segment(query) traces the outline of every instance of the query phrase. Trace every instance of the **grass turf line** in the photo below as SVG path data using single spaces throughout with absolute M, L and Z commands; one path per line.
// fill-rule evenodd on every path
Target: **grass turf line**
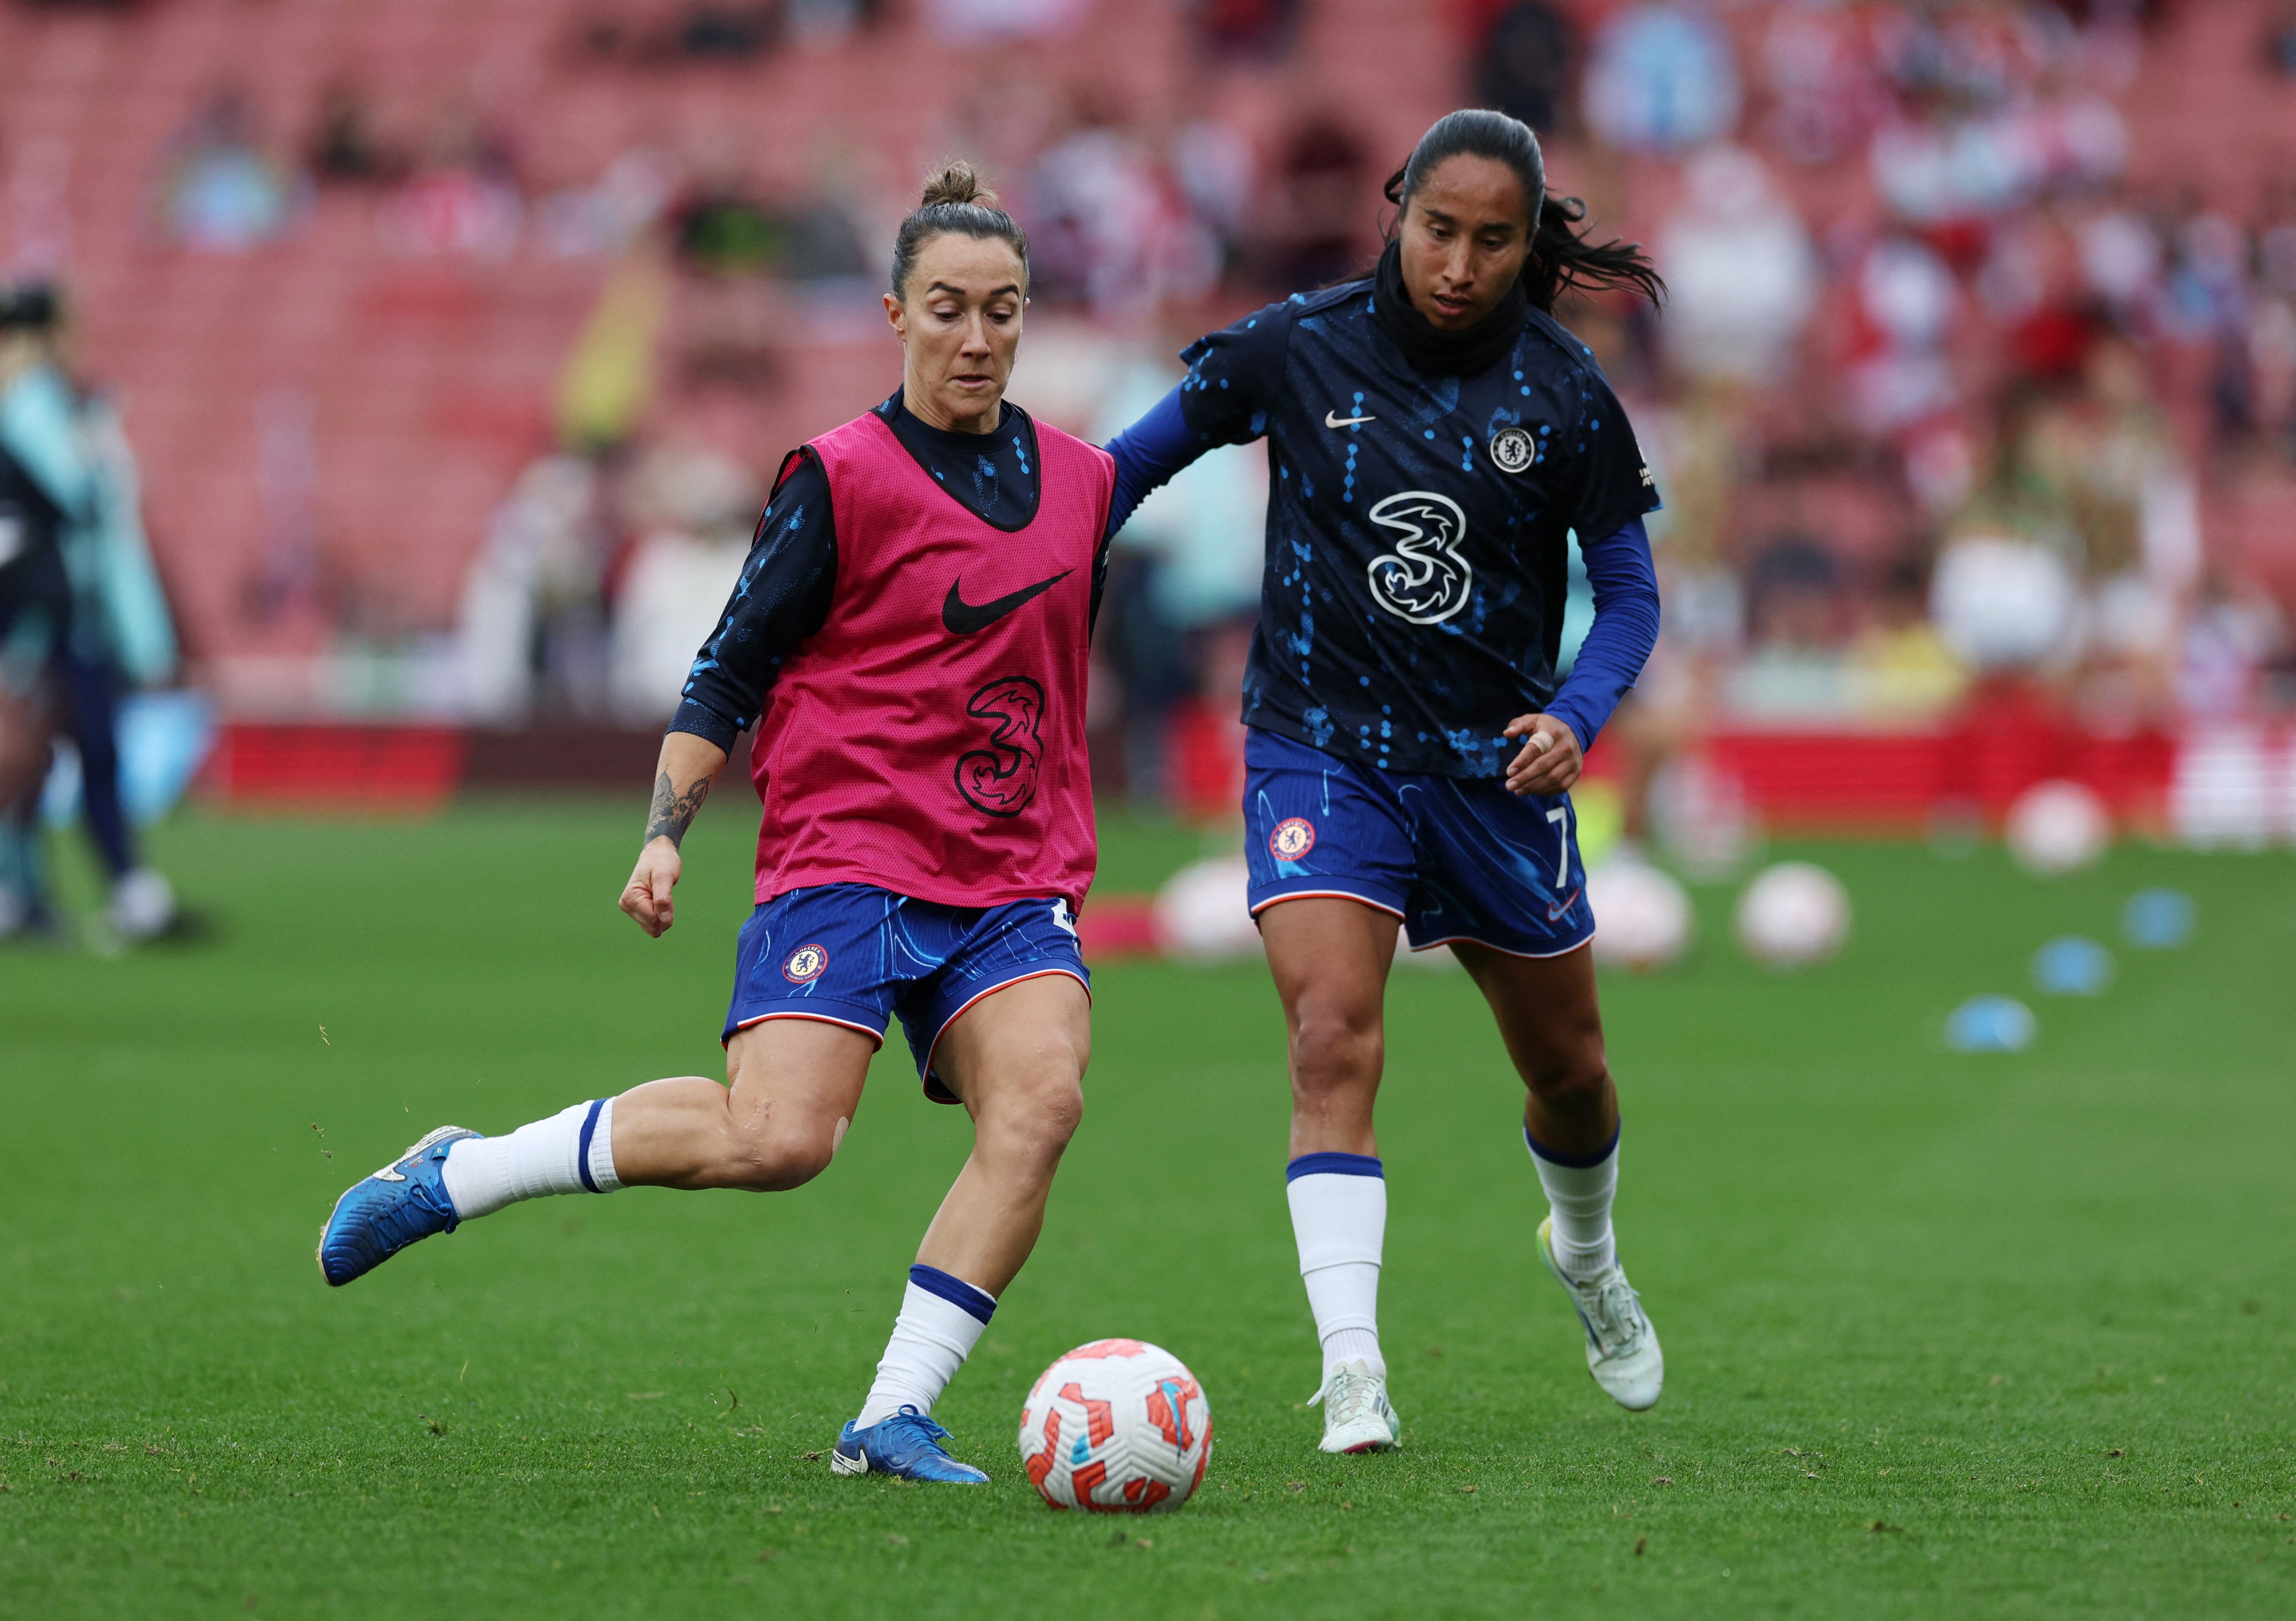
M 817 1458 L 865 1388 L 918 1236 L 966 1147 L 961 1117 L 921 1102 L 895 1039 L 836 1167 L 791 1196 L 630 1194 L 537 1201 L 417 1248 L 350 1289 L 324 1289 L 310 1257 L 317 1225 L 340 1189 L 444 1119 L 493 1131 L 658 1074 L 713 1074 L 749 843 L 738 815 L 696 828 L 674 933 L 649 943 L 612 910 L 633 843 L 628 806 L 476 805 L 428 825 L 178 820 L 157 841 L 184 890 L 222 913 L 221 939 L 204 950 L 0 957 L 0 1616 L 352 1615 L 387 1601 L 437 1615 L 1006 1615 L 1033 1609 L 1104 1616 L 2289 1613 L 2296 1601 L 2289 1346 L 2296 1238 L 2286 966 L 2296 958 L 2296 861 L 2120 850 L 2089 875 L 2037 883 L 1989 851 L 1957 863 L 1911 846 L 1810 847 L 1850 888 L 1857 933 L 1840 962 L 1797 978 L 1759 973 L 1727 942 L 1727 889 L 1700 891 L 1700 946 L 1675 972 L 1604 984 L 1626 1111 L 1621 1242 L 1669 1351 L 1669 1395 L 1651 1415 L 1620 1412 L 1586 1379 L 1575 1323 L 1529 1249 L 1541 1206 L 1496 1037 L 1463 975 L 1398 975 L 1381 1126 L 1393 1204 L 1382 1314 L 1406 1447 L 1383 1459 L 1316 1454 L 1316 1360 L 1282 1199 L 1282 1035 L 1263 969 L 1125 965 L 1099 973 L 1089 1103 L 1038 1251 L 938 1414 L 997 1480 L 980 1493 L 833 1478 Z M 1034 1372 L 1070 1345 L 1111 1332 L 1151 1337 L 1187 1358 L 1212 1396 L 1218 1441 L 1204 1490 L 1183 1513 L 1134 1520 L 1055 1516 L 1036 1504 L 1011 1451 L 1020 1399 Z M 2026 1055 L 1957 1058 L 1938 1044 L 1944 1011 L 1989 989 L 2028 995 L 2042 1030 Z M 2101 1002 L 2048 1001 L 2023 988 L 2030 950 L 2066 929 L 2112 944 L 2120 978 Z M 2112 937 L 2120 899 L 2159 880 L 2196 896 L 2202 929 L 2188 951 L 2140 954 Z M 1194 851 L 1194 836 L 1141 824 L 1110 830 L 1110 875 L 1136 888 Z

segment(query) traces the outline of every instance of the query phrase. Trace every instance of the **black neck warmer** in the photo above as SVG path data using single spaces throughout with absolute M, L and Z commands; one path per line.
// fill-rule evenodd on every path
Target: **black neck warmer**
M 1508 354 L 1524 329 L 1529 308 L 1528 297 L 1519 277 L 1491 315 L 1467 329 L 1452 332 L 1438 329 L 1412 305 L 1401 277 L 1399 244 L 1390 241 L 1381 256 L 1375 274 L 1374 316 L 1416 370 L 1440 375 L 1473 375 L 1489 368 Z

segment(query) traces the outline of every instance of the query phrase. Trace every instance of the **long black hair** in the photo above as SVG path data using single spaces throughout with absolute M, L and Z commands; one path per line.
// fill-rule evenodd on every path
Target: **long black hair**
M 1010 243 L 1021 261 L 1025 280 L 1028 266 L 1027 235 L 1010 213 L 994 206 L 998 194 L 981 186 L 973 167 L 961 159 L 946 163 L 925 184 L 919 207 L 905 218 L 898 233 L 891 263 L 891 289 L 896 299 L 906 300 L 906 289 L 917 251 L 924 242 L 940 233 L 956 233 L 978 239 L 999 239 Z
M 1529 127 L 1503 112 L 1468 108 L 1444 116 L 1423 135 L 1406 162 L 1385 182 L 1384 195 L 1398 210 L 1385 234 L 1392 241 L 1409 201 L 1436 168 L 1453 156 L 1472 155 L 1505 163 L 1521 181 L 1534 228 L 1521 279 L 1530 306 L 1550 315 L 1558 299 L 1570 291 L 1622 287 L 1658 305 L 1666 292 L 1661 276 L 1639 245 L 1613 239 L 1598 244 L 1575 228 L 1586 219 L 1588 208 L 1581 199 L 1556 195 L 1546 189 L 1543 154 Z

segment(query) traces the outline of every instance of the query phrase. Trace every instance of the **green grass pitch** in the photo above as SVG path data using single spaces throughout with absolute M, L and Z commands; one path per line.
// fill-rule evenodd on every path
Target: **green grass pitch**
M 980 1492 L 833 1478 L 819 1457 L 865 1389 L 918 1236 L 966 1148 L 962 1117 L 922 1102 L 896 1039 L 837 1165 L 795 1195 L 631 1193 L 534 1202 L 423 1246 L 340 1293 L 320 1283 L 314 1235 L 337 1191 L 442 1120 L 492 1131 L 661 1073 L 713 1073 L 750 832 L 726 806 L 696 829 L 676 930 L 648 943 L 612 907 L 632 852 L 635 806 L 477 804 L 425 825 L 179 819 L 159 837 L 161 858 L 225 927 L 203 949 L 0 955 L 0 1616 L 1822 1616 L 2295 1615 L 2296 860 L 2122 849 L 2080 878 L 2039 883 L 1989 849 L 1954 861 L 1915 845 L 1797 846 L 1843 876 L 1858 911 L 1848 953 L 1798 978 L 1758 973 L 1727 941 L 1727 889 L 1700 892 L 1700 946 L 1674 972 L 1605 983 L 1627 1125 L 1620 1219 L 1625 1254 L 1670 1352 L 1665 1402 L 1642 1417 L 1617 1411 L 1586 1377 L 1576 1324 L 1529 1247 L 1542 1207 L 1497 1040 L 1463 975 L 1398 973 L 1382 1126 L 1392 1199 L 1382 1315 L 1406 1445 L 1386 1458 L 1320 1456 L 1316 1359 L 1281 1191 L 1285 1101 L 1279 1022 L 1263 969 L 1119 965 L 1100 974 L 1087 1108 L 1040 1248 L 939 1414 L 996 1482 Z M 1053 1515 L 1018 1470 L 1013 1434 L 1027 1383 L 1072 1343 L 1116 1333 L 1152 1338 L 1188 1359 L 1212 1398 L 1218 1443 L 1204 1489 L 1182 1513 L 1139 1519 Z M 2029 1053 L 1964 1058 L 1941 1050 L 1941 1016 L 1966 995 L 2024 994 L 2042 1021 Z M 2063 930 L 2112 943 L 2120 980 L 2102 1001 L 2050 1002 L 2025 989 L 2031 950 Z M 2186 951 L 2141 954 L 2116 938 L 2120 901 L 2153 881 L 2194 894 L 2202 928 Z M 1193 835 L 1137 824 L 1111 829 L 1103 888 L 1144 889 L 1195 847 Z

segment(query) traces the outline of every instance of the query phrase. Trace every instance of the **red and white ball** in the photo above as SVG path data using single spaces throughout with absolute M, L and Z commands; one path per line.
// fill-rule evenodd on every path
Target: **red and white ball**
M 2038 876 L 2054 876 L 2078 871 L 2095 864 L 2112 839 L 2112 818 L 2099 796 L 2080 782 L 2060 779 L 2039 782 L 2021 794 L 2010 808 L 2005 831 L 2011 851 L 2021 866 Z
M 1142 1341 L 1112 1338 L 1079 1347 L 1057 1361 L 1042 1375 L 1026 1400 L 1019 1431 L 1019 1450 L 1027 1476 L 1053 1509 L 1136 1513 L 1176 1509 L 1188 1499 L 1203 1478 L 1211 1448 L 1212 1421 L 1206 1396 L 1188 1369 L 1167 1350 Z
M 1846 889 L 1833 874 L 1812 864 L 1786 861 L 1766 869 L 1746 888 L 1738 903 L 1735 921 L 1738 937 L 1749 954 L 1768 966 L 1784 969 L 1801 968 L 1832 957 L 1845 942 L 1850 927 L 1850 905 Z
M 1682 885 L 1665 872 L 1632 858 L 1614 857 L 1587 873 L 1585 896 L 1596 925 L 1592 945 L 1595 961 L 1641 970 L 1660 969 L 1678 958 L 1686 947 L 1692 932 L 1693 914 L 1690 900 Z
M 1159 947 L 1166 955 L 1203 963 L 1250 957 L 1262 950 L 1260 936 L 1249 909 L 1249 865 L 1242 855 L 1203 859 L 1180 870 L 1162 886 L 1154 902 L 1154 918 Z

